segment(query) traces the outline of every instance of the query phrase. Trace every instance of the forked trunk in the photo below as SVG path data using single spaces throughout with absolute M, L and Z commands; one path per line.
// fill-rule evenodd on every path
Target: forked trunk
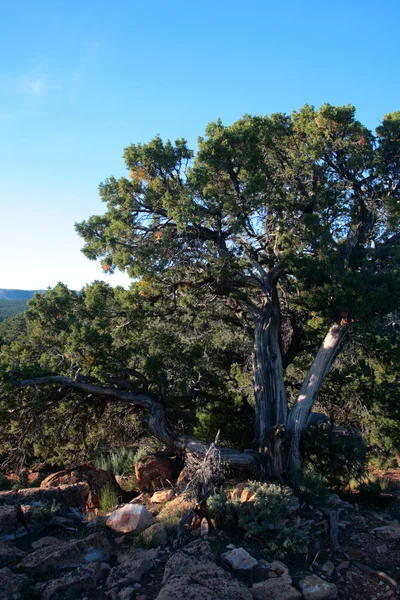
M 296 400 L 290 412 L 288 420 L 288 433 L 290 437 L 290 448 L 288 462 L 289 471 L 293 472 L 300 468 L 300 443 L 302 435 L 307 425 L 312 407 L 316 396 L 320 389 L 326 376 L 331 368 L 336 358 L 341 350 L 344 339 L 351 325 L 351 322 L 343 319 L 340 324 L 337 323 L 331 326 L 314 360 L 302 385 Z

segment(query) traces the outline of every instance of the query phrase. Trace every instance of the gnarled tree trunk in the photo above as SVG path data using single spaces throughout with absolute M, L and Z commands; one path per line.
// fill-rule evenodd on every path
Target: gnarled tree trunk
M 255 403 L 255 430 L 254 443 L 259 452 L 265 454 L 267 463 L 266 468 L 266 475 L 273 477 L 280 477 L 282 473 L 283 457 L 277 457 L 276 453 L 283 453 L 285 444 L 283 443 L 284 433 L 282 426 L 286 426 L 287 416 L 287 400 L 283 374 L 282 360 L 279 335 L 280 321 L 278 298 L 275 291 L 267 307 L 254 316 L 254 339 L 253 368 Z
M 343 319 L 340 323 L 336 323 L 331 326 L 315 358 L 301 387 L 296 400 L 290 412 L 288 420 L 288 433 L 290 437 L 290 448 L 288 462 L 288 469 L 292 472 L 300 468 L 300 443 L 302 435 L 307 425 L 312 407 L 317 394 L 320 390 L 324 380 L 340 351 L 342 347 L 345 337 L 348 332 L 351 325 L 351 321 Z

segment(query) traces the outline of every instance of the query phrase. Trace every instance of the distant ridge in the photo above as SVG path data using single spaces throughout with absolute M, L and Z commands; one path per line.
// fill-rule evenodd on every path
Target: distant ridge
M 26 301 L 32 298 L 37 291 L 41 292 L 44 290 L 31 290 L 9 289 L 0 289 L 0 300 L 22 300 Z

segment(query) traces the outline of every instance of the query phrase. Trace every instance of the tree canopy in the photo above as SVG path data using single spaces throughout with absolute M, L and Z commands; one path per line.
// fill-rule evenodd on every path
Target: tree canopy
M 89 259 L 100 260 L 105 271 L 126 270 L 133 280 L 129 293 L 95 284 L 79 295 L 60 287 L 32 301 L 29 312 L 30 340 L 34 339 L 35 327 L 39 327 L 40 346 L 30 350 L 30 372 L 20 359 L 16 370 L 9 368 L 15 350 L 3 349 L 3 363 L 8 366 L 7 385 L 26 389 L 35 385 L 48 391 L 55 388 L 103 398 L 100 388 L 130 390 L 132 403 L 149 409 L 152 430 L 179 451 L 198 448 L 196 440 L 186 438 L 165 420 L 165 408 L 180 405 L 178 399 L 196 402 L 203 392 L 203 408 L 222 396 L 231 407 L 254 403 L 254 447 L 267 457 L 269 474 L 279 475 L 287 467 L 296 468 L 300 462 L 299 445 L 315 401 L 339 354 L 362 338 L 378 341 L 378 329 L 396 321 L 399 289 L 400 112 L 386 115 L 374 134 L 355 119 L 355 108 L 325 105 L 318 109 L 306 105 L 298 112 L 259 117 L 247 116 L 227 127 L 220 121 L 209 124 L 195 156 L 184 140 L 163 143 L 159 136 L 146 145 L 133 144 L 123 152 L 130 178 L 109 178 L 99 187 L 107 211 L 75 226 L 85 243 L 83 251 Z M 42 331 L 54 318 L 60 333 L 48 341 Z M 386 327 L 384 337 L 392 348 L 397 347 Z

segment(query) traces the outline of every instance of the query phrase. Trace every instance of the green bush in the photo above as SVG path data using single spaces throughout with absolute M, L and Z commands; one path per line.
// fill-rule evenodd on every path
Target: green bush
M 359 431 L 349 428 L 343 428 L 339 436 L 336 429 L 327 424 L 322 424 L 309 427 L 306 431 L 302 441 L 303 469 L 315 472 L 322 476 L 324 482 L 330 490 L 343 490 L 347 488 L 352 480 L 361 481 L 365 475 L 367 464 L 367 446 Z
M 95 463 L 98 468 L 111 472 L 115 475 L 126 476 L 131 475 L 134 471 L 134 467 L 136 460 L 135 458 L 137 453 L 136 448 L 120 447 L 111 451 L 107 454 L 103 454 L 96 459 Z
M 329 491 L 325 485 L 322 476 L 310 471 L 299 470 L 293 477 L 293 482 L 296 488 L 296 492 L 299 498 L 300 502 L 304 503 L 308 505 L 316 506 L 325 504 L 329 495 Z
M 249 535 L 264 536 L 277 526 L 280 519 L 289 512 L 289 499 L 292 492 L 287 488 L 272 484 L 264 484 L 257 482 L 253 482 L 248 485 L 247 489 L 254 492 L 254 496 L 250 502 L 243 503 L 239 500 L 230 500 L 223 490 L 210 496 L 208 502 L 208 506 L 210 510 L 219 520 L 223 521 L 228 525 L 235 524 Z
M 108 512 L 115 508 L 118 504 L 118 498 L 116 492 L 110 484 L 108 484 L 102 488 L 101 493 L 101 500 L 100 504 L 102 512 Z
M 299 554 L 306 554 L 308 549 L 309 539 L 306 533 L 298 529 L 285 527 L 279 527 L 275 537 L 269 541 L 265 550 L 267 555 L 271 555 L 275 558 L 282 559 L 295 556 Z

